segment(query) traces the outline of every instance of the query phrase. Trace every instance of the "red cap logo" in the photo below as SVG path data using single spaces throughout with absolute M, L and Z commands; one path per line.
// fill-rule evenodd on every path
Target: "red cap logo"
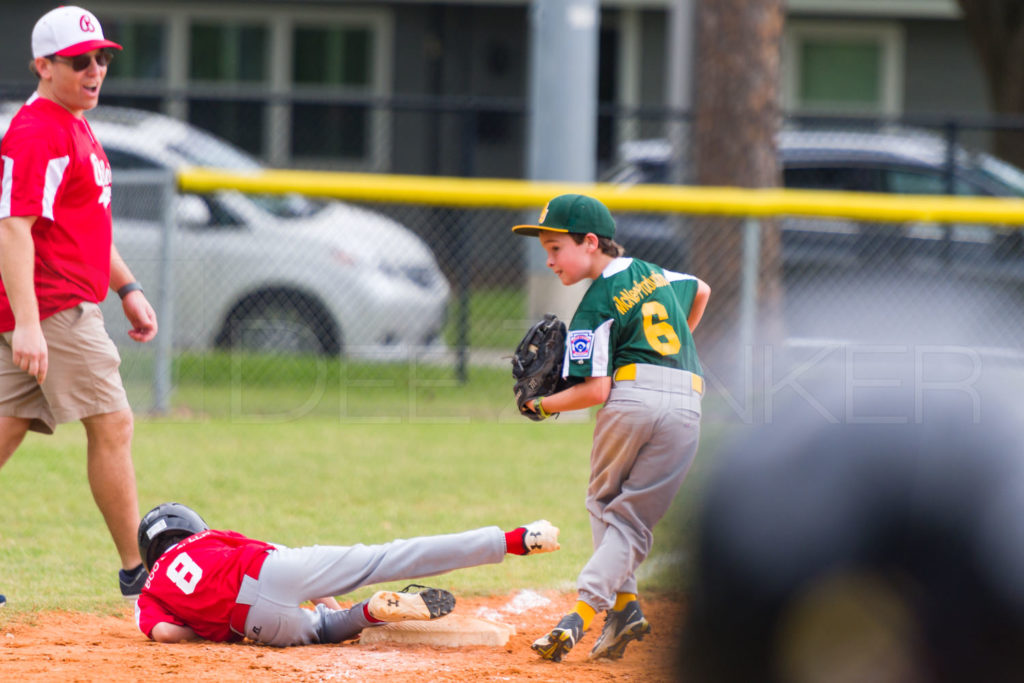
M 83 32 L 90 33 L 94 33 L 96 30 L 89 15 L 83 14 L 80 18 L 79 22 L 80 28 Z

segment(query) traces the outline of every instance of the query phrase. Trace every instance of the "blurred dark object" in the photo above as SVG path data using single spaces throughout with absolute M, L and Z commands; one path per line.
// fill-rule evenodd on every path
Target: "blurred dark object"
M 800 418 L 794 410 L 727 450 L 710 482 L 700 515 L 697 572 L 680 661 L 687 680 L 715 682 L 978 681 L 1024 681 L 1024 471 L 1020 419 L 1009 414 L 1013 401 L 1005 393 L 979 392 L 976 412 L 955 391 L 928 397 L 923 422 L 915 422 L 913 409 L 903 425 L 889 419 L 901 414 L 895 400 L 874 405 L 875 424 L 833 424 L 820 415 Z

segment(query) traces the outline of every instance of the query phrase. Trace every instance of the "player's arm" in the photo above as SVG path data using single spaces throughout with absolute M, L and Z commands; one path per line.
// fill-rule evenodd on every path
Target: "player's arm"
M 689 315 L 687 320 L 688 326 L 691 332 L 696 329 L 704 313 L 711 291 L 710 286 L 704 281 L 697 279 L 698 287 L 691 306 Z
M 602 404 L 607 400 L 611 387 L 611 377 L 586 377 L 583 382 L 546 397 L 542 398 L 542 407 L 546 413 L 555 413 L 582 409 Z
M 158 329 L 155 311 L 149 303 L 141 289 L 126 294 L 122 301 L 122 305 L 125 315 L 132 327 L 128 334 L 133 339 L 138 342 L 147 342 L 154 338 Z M 116 292 L 126 285 L 136 281 L 129 268 L 120 255 L 115 245 L 111 242 L 110 269 L 110 288 Z
M 36 220 L 36 216 L 10 216 L 0 220 L 0 273 L 15 320 L 15 327 L 12 337 L 12 360 L 18 367 L 36 377 L 39 384 L 44 381 L 48 363 L 48 350 L 40 325 L 38 302 L 35 292 L 34 274 L 35 251 L 32 236 L 32 227 Z
M 157 642 L 164 643 L 176 643 L 180 642 L 201 640 L 201 638 L 189 627 L 166 622 L 160 622 L 155 625 L 150 634 L 152 639 Z

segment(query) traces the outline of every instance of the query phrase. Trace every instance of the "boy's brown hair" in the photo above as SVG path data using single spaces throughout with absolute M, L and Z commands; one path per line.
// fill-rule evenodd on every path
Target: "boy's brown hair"
M 614 258 L 620 257 L 625 254 L 625 248 L 610 238 L 598 236 L 598 247 L 603 254 L 610 256 Z M 576 244 L 582 244 L 586 236 L 585 234 L 575 233 L 568 233 Z

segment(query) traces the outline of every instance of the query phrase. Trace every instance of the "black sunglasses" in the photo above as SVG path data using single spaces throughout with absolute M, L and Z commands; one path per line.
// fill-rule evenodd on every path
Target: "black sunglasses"
M 107 67 L 113 58 L 114 54 L 111 49 L 105 48 L 98 51 L 95 55 L 85 54 L 77 55 L 73 57 L 66 57 L 54 54 L 47 57 L 54 61 L 61 61 L 69 65 L 76 72 L 81 72 L 88 68 L 94 59 L 99 67 Z

